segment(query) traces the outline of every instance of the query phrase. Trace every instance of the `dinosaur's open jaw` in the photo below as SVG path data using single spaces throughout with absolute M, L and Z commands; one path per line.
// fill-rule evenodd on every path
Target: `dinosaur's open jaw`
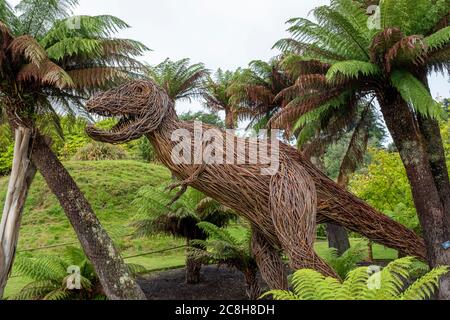
M 104 117 L 117 119 L 117 123 L 112 127 L 108 129 L 101 129 L 94 125 L 89 125 L 86 129 L 87 134 L 93 139 L 101 142 L 116 143 L 124 143 L 138 138 L 143 134 L 138 134 L 134 129 L 138 116 L 133 114 L 121 113 L 119 111 L 119 107 L 116 102 L 112 103 L 111 106 L 106 105 L 104 100 L 101 105 L 102 106 L 96 105 L 96 99 L 94 98 L 88 102 L 86 107 L 88 112 L 94 114 Z M 108 110 L 115 110 L 113 112 Z
M 86 103 L 86 109 L 90 113 L 109 118 L 114 118 L 118 120 L 117 124 L 108 130 L 103 130 L 94 126 L 90 126 L 85 130 L 89 136 L 98 141 L 113 143 L 124 143 L 133 140 L 138 139 L 143 135 L 156 130 L 163 120 L 170 105 L 170 100 L 166 93 L 152 81 L 146 80 L 135 80 L 121 86 L 96 95 Z

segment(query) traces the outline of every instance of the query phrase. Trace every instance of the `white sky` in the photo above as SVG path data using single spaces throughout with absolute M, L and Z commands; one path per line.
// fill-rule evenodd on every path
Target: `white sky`
M 279 39 L 287 36 L 285 21 L 293 17 L 306 17 L 313 8 L 319 5 L 328 4 L 329 0 L 158 0 L 80 0 L 80 4 L 74 14 L 96 15 L 101 14 L 111 14 L 125 20 L 132 28 L 121 33 L 120 36 L 134 39 L 142 42 L 153 50 L 146 55 L 144 60 L 151 64 L 156 64 L 168 57 L 172 59 L 191 58 L 192 63 L 203 62 L 211 71 L 218 68 L 234 70 L 239 67 L 245 67 L 251 61 L 257 59 L 268 60 L 278 53 L 270 48 Z M 441 76 L 433 76 L 430 82 L 434 96 L 450 97 L 450 88 L 447 77 Z M 194 102 L 193 104 L 181 103 L 178 107 L 179 111 L 199 110 L 202 102 Z M 9 2 L 14 5 L 20 1 L 13 0 Z

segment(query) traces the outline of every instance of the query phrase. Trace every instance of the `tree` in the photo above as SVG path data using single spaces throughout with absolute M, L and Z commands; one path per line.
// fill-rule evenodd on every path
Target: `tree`
M 368 27 L 366 12 L 353 0 L 335 0 L 328 6 L 317 7 L 314 11 L 316 22 L 301 18 L 289 20 L 290 28 L 293 38 L 279 41 L 275 46 L 293 54 L 302 71 L 296 83 L 297 101 L 284 109 L 271 121 L 274 126 L 290 124 L 306 113 L 321 107 L 333 106 L 346 107 L 349 102 L 356 103 L 364 99 L 376 97 L 385 121 L 405 166 L 412 190 L 414 200 L 421 222 L 428 251 L 429 261 L 432 266 L 450 265 L 450 253 L 444 250 L 442 244 L 449 238 L 445 206 L 440 195 L 430 161 L 429 144 L 435 145 L 436 141 L 428 141 L 419 129 L 418 114 L 435 120 L 441 113 L 441 108 L 432 98 L 422 82 L 409 71 L 417 64 L 427 63 L 429 67 L 444 68 L 448 62 L 445 52 L 448 48 L 448 27 L 426 37 L 403 37 L 402 30 L 389 28 L 380 31 Z M 387 0 L 381 3 L 382 26 L 396 25 L 398 21 L 408 21 L 419 26 L 423 30 L 433 30 L 447 14 L 448 4 L 446 0 L 438 1 L 424 0 L 419 3 L 406 0 L 399 5 L 397 1 Z M 442 297 L 450 298 L 450 277 L 444 277 L 441 292 Z M 426 50 L 421 50 L 421 43 L 426 44 Z M 411 48 L 411 40 L 419 46 Z M 423 54 L 433 59 L 422 59 Z M 387 49 L 391 49 L 387 55 L 382 54 Z M 399 14 L 410 15 L 407 19 Z M 414 54 L 420 52 L 419 57 Z
M 258 269 L 256 261 L 253 257 L 251 246 L 249 240 L 240 241 L 235 238 L 226 230 L 208 222 L 201 222 L 197 226 L 209 236 L 208 240 L 196 240 L 191 243 L 197 246 L 190 249 L 189 255 L 196 259 L 221 265 L 225 265 L 230 267 L 235 268 L 243 274 L 246 282 L 247 294 L 250 300 L 257 300 L 261 294 L 258 278 Z
M 179 116 L 180 120 L 185 121 L 199 121 L 205 124 L 207 124 L 223 129 L 225 128 L 225 124 L 223 120 L 215 113 L 208 113 L 200 111 L 194 113 L 189 111 L 189 112 L 182 114 Z
M 32 279 L 33 281 L 25 286 L 19 293 L 11 298 L 11 300 L 97 300 L 106 298 L 104 291 L 92 265 L 80 249 L 73 247 L 68 247 L 63 256 L 51 256 L 29 257 L 19 258 L 17 262 L 17 270 L 22 275 Z M 139 265 L 128 264 L 127 266 L 133 274 L 139 274 L 145 272 L 145 268 Z M 77 265 L 77 269 L 73 268 Z
M 182 100 L 186 100 L 190 101 L 194 98 L 200 98 L 203 92 L 203 82 L 209 72 L 202 63 L 190 64 L 190 60 L 186 58 L 177 61 L 173 61 L 167 59 L 158 65 L 147 67 L 147 76 L 164 89 L 173 102 Z
M 366 201 L 372 206 L 409 228 L 420 234 L 421 229 L 412 197 L 411 191 L 403 164 L 398 153 L 390 152 L 383 150 L 371 149 L 369 152 L 371 156 L 371 162 L 367 168 L 353 176 L 350 183 L 350 190 L 362 199 Z
M 134 203 L 137 207 L 139 216 L 143 219 L 135 223 L 136 228 L 135 237 L 147 237 L 156 234 L 165 234 L 180 238 L 186 239 L 187 248 L 191 245 L 198 247 L 194 241 L 207 239 L 207 234 L 196 225 L 201 222 L 208 222 L 220 227 L 226 226 L 235 215 L 231 210 L 222 206 L 210 198 L 206 198 L 203 194 L 194 189 L 190 189 L 182 196 L 177 201 L 173 203 L 173 194 L 160 188 L 148 187 L 143 187 L 138 193 L 137 197 Z M 201 261 L 186 254 L 186 282 L 190 284 L 196 284 L 200 282 Z
M 0 54 L 0 102 L 1 114 L 6 116 L 11 129 L 19 132 L 24 129 L 31 134 L 22 135 L 16 134 L 24 146 L 30 145 L 27 155 L 31 161 L 28 170 L 36 169 L 40 172 L 59 201 L 76 232 L 84 251 L 93 264 L 107 295 L 111 299 L 145 299 L 144 295 L 133 279 L 110 238 L 102 227 L 88 202 L 64 167 L 50 148 L 50 139 L 43 134 L 43 124 L 51 122 L 60 133 L 59 114 L 64 113 L 72 116 L 83 111 L 83 102 L 91 93 L 123 81 L 139 72 L 142 66 L 134 57 L 139 55 L 147 48 L 138 42 L 125 39 L 118 39 L 111 37 L 115 32 L 128 27 L 126 23 L 113 16 L 89 16 L 69 17 L 72 7 L 77 4 L 77 0 L 42 1 L 22 0 L 14 10 L 8 6 L 7 1 L 0 1 L 0 40 L 2 44 Z M 7 238 L 2 237 L 2 244 L 9 243 L 5 247 L 16 248 L 20 219 L 31 177 L 21 190 L 9 189 L 10 199 L 20 199 L 19 206 L 5 206 L 2 225 L 14 225 L 13 230 Z M 9 274 L 14 255 L 9 253 L 2 272 Z M 2 275 L 0 289 L 2 294 L 6 277 Z M 23 136 L 29 137 L 29 144 L 22 140 Z M 11 175 L 11 181 L 16 180 L 16 175 Z M 29 170 L 27 174 L 20 173 L 21 176 L 29 176 Z M 14 250 L 6 249 L 13 254 Z
M 408 257 L 394 261 L 380 272 L 372 272 L 368 267 L 358 268 L 350 272 L 346 280 L 342 283 L 335 279 L 325 277 L 316 271 L 306 269 L 298 271 L 294 274 L 293 280 L 294 292 L 282 291 L 272 291 L 266 294 L 268 296 L 273 296 L 275 300 L 426 300 L 432 298 L 434 293 L 439 285 L 439 279 L 448 272 L 448 267 L 441 267 L 434 269 L 410 285 L 404 290 L 408 280 L 412 278 L 412 273 L 411 269 L 415 259 Z
M 220 68 L 213 77 L 209 76 L 205 82 L 205 89 L 203 95 L 205 102 L 205 106 L 210 110 L 216 112 L 225 111 L 225 123 L 226 129 L 234 129 L 237 118 L 237 111 L 231 102 L 230 87 L 232 84 L 236 73 L 229 71 L 222 71 Z

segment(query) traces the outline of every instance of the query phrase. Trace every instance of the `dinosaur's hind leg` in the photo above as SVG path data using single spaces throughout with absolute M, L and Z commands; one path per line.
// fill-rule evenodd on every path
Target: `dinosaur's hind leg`
M 283 159 L 280 164 L 280 170 L 278 174 L 272 177 L 270 185 L 270 209 L 275 230 L 283 249 L 289 255 L 291 267 L 296 270 L 308 268 L 316 270 L 327 276 L 338 278 L 334 270 L 317 255 L 314 250 L 314 245 L 316 238 L 316 221 L 317 199 L 316 191 L 314 182 L 310 176 L 301 165 L 287 159 Z
M 287 276 L 285 266 L 279 253 L 260 231 L 253 228 L 252 233 L 252 251 L 264 281 L 269 285 L 270 289 L 275 290 L 287 290 L 288 288 Z

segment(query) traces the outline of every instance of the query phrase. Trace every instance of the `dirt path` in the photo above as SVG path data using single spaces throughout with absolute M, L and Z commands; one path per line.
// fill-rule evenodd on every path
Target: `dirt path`
M 185 283 L 185 269 L 179 269 L 155 273 L 142 278 L 138 282 L 149 300 L 248 300 L 245 289 L 245 283 L 243 275 L 239 272 L 222 267 L 219 270 L 217 266 L 206 266 L 202 268 L 202 282 L 197 285 L 189 285 Z M 261 280 L 261 286 L 265 287 Z

